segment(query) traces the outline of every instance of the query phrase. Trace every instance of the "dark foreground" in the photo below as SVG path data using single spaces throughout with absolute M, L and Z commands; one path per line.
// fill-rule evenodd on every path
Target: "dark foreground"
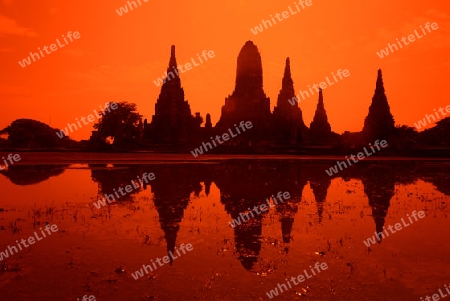
M 28 153 L 19 163 L 0 173 L 0 252 L 5 252 L 9 246 L 17 246 L 16 240 L 27 239 L 46 225 L 57 225 L 58 231 L 0 261 L 0 284 L 1 300 L 76 300 L 91 294 L 100 300 L 271 300 L 267 293 L 307 271 L 317 263 L 326 263 L 328 268 L 274 296 L 272 300 L 417 300 L 436 293 L 450 282 L 448 274 L 450 245 L 445 237 L 450 225 L 448 217 L 450 197 L 450 160 L 416 160 L 408 158 L 366 159 L 329 177 L 326 172 L 341 157 L 255 156 L 206 156 L 193 159 L 192 155 L 105 154 L 82 154 Z M 192 244 L 193 250 L 135 280 L 135 272 L 164 256 L 176 253 L 181 244 Z M 97 208 L 93 203 L 133 182 L 137 185 L 146 173 L 155 175 L 155 180 L 148 180 L 108 205 Z M 367 248 L 367 238 L 398 223 L 404 224 L 402 229 Z M 233 228 L 228 223 L 262 204 L 271 204 L 269 208 Z M 289 198 L 281 202 L 266 199 L 281 192 L 289 192 Z M 407 217 L 422 210 L 426 217 L 411 221 Z

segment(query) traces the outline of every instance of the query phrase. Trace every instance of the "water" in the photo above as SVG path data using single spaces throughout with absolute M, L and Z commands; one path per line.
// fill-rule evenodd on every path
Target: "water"
M 419 300 L 433 294 L 450 282 L 450 247 L 448 243 L 450 187 L 450 161 L 433 160 L 365 160 L 330 177 L 325 172 L 336 160 L 299 160 L 292 157 L 263 159 L 251 157 L 218 157 L 200 162 L 165 155 L 163 161 L 152 155 L 151 161 L 138 161 L 147 155 L 132 156 L 136 162 L 128 165 L 125 160 L 112 159 L 94 160 L 92 164 L 82 164 L 83 156 L 76 160 L 48 158 L 11 167 L 0 176 L 0 252 L 16 244 L 16 240 L 26 239 L 47 225 L 57 224 L 58 231 L 0 261 L 0 300 L 76 300 L 85 295 L 93 295 L 99 300 L 270 300 L 266 293 L 306 270 L 310 274 L 310 267 L 318 262 L 327 264 L 328 268 L 301 283 L 279 293 L 273 300 Z M 155 173 L 155 179 L 117 199 L 114 203 L 98 209 L 92 203 L 129 184 L 145 173 Z M 290 198 L 281 204 L 270 200 L 271 208 L 257 215 L 233 229 L 229 223 L 247 210 L 266 203 L 267 199 L 279 192 L 289 192 Z M 177 250 L 181 244 L 192 244 L 193 249 L 136 280 L 131 275 L 146 265 Z M 368 248 L 363 242 L 385 227 L 401 222 L 402 217 L 409 225 Z M 408 223 L 408 217 L 415 211 L 424 211 L 425 217 Z

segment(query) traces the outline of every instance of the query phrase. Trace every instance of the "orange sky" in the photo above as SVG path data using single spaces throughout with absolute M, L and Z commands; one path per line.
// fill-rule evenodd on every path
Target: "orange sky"
M 33 1 L 0 0 L 0 66 L 1 129 L 17 118 L 32 118 L 60 128 L 80 117 L 89 115 L 100 105 L 110 101 L 126 101 L 136 103 L 141 114 L 150 121 L 160 89 L 152 82 L 164 73 L 167 67 L 172 43 L 177 46 L 177 62 L 182 65 L 204 50 L 213 50 L 217 56 L 181 75 L 181 80 L 193 114 L 199 111 L 203 117 L 209 112 L 214 125 L 218 120 L 224 100 L 234 89 L 237 55 L 246 41 L 251 39 L 258 47 L 262 56 L 265 93 L 271 100 L 271 108 L 275 105 L 281 82 L 286 56 L 290 57 L 295 90 L 306 90 L 308 85 L 322 81 L 338 69 L 349 69 L 351 76 L 324 90 L 325 105 L 332 130 L 338 133 L 361 130 L 374 92 L 377 68 L 382 68 L 387 96 L 397 124 L 413 125 L 427 113 L 450 104 L 446 80 L 450 71 L 450 3 L 442 0 L 411 1 L 311 0 L 314 4 L 256 35 L 249 30 L 271 15 L 281 13 L 294 5 L 295 0 L 266 1 L 256 0 L 222 1 L 191 0 L 187 1 L 141 1 L 141 6 L 119 17 L 115 10 L 127 3 L 123 0 L 99 1 L 76 0 L 64 1 L 49 0 Z M 375 54 L 397 38 L 411 34 L 427 22 L 438 22 L 439 29 L 381 59 Z M 80 38 L 24 68 L 17 63 L 45 45 L 49 46 L 70 31 L 79 31 Z M 317 102 L 317 94 L 300 103 L 307 126 L 311 122 Z M 92 128 L 90 124 L 69 135 L 76 140 L 88 139 Z

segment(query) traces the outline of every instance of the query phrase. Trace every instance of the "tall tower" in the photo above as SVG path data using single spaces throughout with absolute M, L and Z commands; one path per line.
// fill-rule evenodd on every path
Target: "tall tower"
M 191 115 L 191 111 L 189 103 L 185 100 L 184 91 L 181 85 L 181 81 L 179 76 L 175 54 L 175 46 L 171 45 L 171 54 L 168 67 L 166 73 L 166 78 L 164 79 L 160 94 L 155 105 L 155 114 L 150 125 L 150 136 L 157 142 L 183 143 L 189 141 L 189 136 L 199 128 L 201 123 L 201 117 L 197 114 L 197 118 Z
M 311 141 L 317 143 L 325 143 L 329 142 L 332 134 L 331 127 L 328 121 L 326 111 L 324 106 L 323 95 L 322 89 L 319 89 L 319 97 L 317 106 L 313 120 L 310 125 L 310 129 L 309 134 Z
M 305 136 L 307 129 L 303 121 L 301 108 L 299 108 L 296 100 L 292 77 L 291 78 L 290 59 L 287 57 L 284 74 L 282 81 L 282 87 L 279 93 L 276 106 L 273 113 L 274 129 L 276 140 L 283 142 L 290 142 L 290 144 L 295 144 Z
M 263 82 L 261 57 L 257 47 L 251 41 L 247 41 L 240 52 L 237 61 L 237 67 L 235 89 L 232 95 L 228 96 L 225 100 L 225 104 L 222 108 L 221 117 L 215 128 L 223 130 L 230 128 L 234 128 L 234 124 L 237 124 L 242 121 L 251 121 L 254 127 L 251 131 L 252 136 L 262 132 L 267 133 L 271 125 L 270 99 L 265 94 L 263 90 Z
M 372 102 L 369 108 L 369 112 L 365 120 L 363 129 L 363 133 L 365 137 L 368 141 L 372 141 L 378 139 L 384 139 L 389 140 L 389 137 L 394 133 L 395 129 L 395 124 L 393 116 L 390 111 L 390 109 L 385 92 L 384 86 L 382 78 L 382 72 L 379 68 L 375 92 L 373 97 Z

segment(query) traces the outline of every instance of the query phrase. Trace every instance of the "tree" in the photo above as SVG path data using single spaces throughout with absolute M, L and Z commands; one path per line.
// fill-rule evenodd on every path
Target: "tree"
M 416 128 L 407 126 L 408 125 L 400 125 L 396 126 L 395 140 L 393 142 L 392 140 L 392 145 L 399 149 L 410 149 L 413 147 L 417 146 L 419 137 L 419 133 L 417 132 Z
M 98 131 L 97 136 L 103 142 L 107 142 L 108 140 L 112 140 L 114 146 L 125 147 L 135 143 L 139 135 L 139 123 L 142 117 L 137 111 L 137 105 L 133 103 L 123 102 L 117 103 L 110 103 L 102 113 L 102 116 L 94 126 L 94 128 Z
M 419 138 L 421 143 L 429 145 L 441 146 L 450 147 L 450 117 L 448 117 L 438 121 L 435 126 L 427 129 L 419 133 Z
M 7 139 L 9 147 L 18 148 L 68 148 L 75 147 L 77 144 L 66 135 L 61 140 L 56 133 L 61 130 L 53 128 L 46 124 L 32 119 L 17 119 L 11 123 L 11 125 L 0 131 L 0 135 L 4 134 L 8 135 L 8 139 Z

